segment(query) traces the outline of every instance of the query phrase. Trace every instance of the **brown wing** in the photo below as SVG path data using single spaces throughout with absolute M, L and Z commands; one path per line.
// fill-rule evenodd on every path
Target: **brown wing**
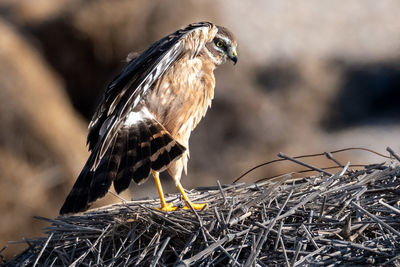
M 188 55 L 191 58 L 196 57 L 206 43 L 213 38 L 217 30 L 213 24 L 206 22 L 191 24 L 187 27 L 165 37 L 154 44 L 137 58 L 129 63 L 123 70 L 119 76 L 111 82 L 105 93 L 103 100 L 89 125 L 89 130 L 88 139 L 89 149 L 96 153 L 96 158 L 94 162 L 94 169 L 102 157 L 106 152 L 116 135 L 120 126 L 130 111 L 137 106 L 143 95 L 152 89 L 152 85 L 161 77 L 168 68 L 184 55 Z

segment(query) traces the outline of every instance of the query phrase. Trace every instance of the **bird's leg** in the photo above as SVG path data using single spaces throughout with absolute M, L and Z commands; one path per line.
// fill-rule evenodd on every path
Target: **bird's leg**
M 183 187 L 180 182 L 181 181 L 177 181 L 176 184 L 185 202 L 185 207 L 182 209 L 190 209 L 190 205 L 194 210 L 201 210 L 208 207 L 208 205 L 207 203 L 203 203 L 199 204 L 193 203 L 192 202 L 186 194 Z
M 163 191 L 160 180 L 159 175 L 159 173 L 153 170 L 152 171 L 153 177 L 154 177 L 158 192 L 160 197 L 161 207 L 159 210 L 164 211 L 174 211 L 178 209 L 178 207 L 172 205 L 174 204 L 170 203 L 167 203 L 164 197 Z

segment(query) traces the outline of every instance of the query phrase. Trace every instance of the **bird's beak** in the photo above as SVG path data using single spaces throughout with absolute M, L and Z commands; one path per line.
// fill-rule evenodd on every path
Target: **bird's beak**
M 235 64 L 236 64 L 238 60 L 238 56 L 235 48 L 231 47 L 233 48 L 229 49 L 228 54 L 229 59 L 233 61 L 235 66 Z

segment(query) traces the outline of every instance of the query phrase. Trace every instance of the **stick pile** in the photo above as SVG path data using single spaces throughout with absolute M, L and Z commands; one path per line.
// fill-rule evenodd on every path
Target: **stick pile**
M 189 196 L 195 202 L 209 202 L 209 208 L 203 211 L 183 210 L 167 213 L 156 210 L 158 200 L 131 201 L 94 210 L 79 215 L 46 219 L 52 224 L 46 229 L 47 237 L 27 241 L 30 247 L 4 265 L 13 266 L 158 266 L 185 266 L 202 264 L 206 266 L 266 266 L 274 265 L 287 266 L 314 265 L 373 265 L 400 266 L 400 167 L 392 163 L 371 165 L 359 170 L 352 170 L 346 165 L 335 174 L 321 172 L 315 176 L 293 179 L 290 175 L 254 184 L 219 185 L 190 191 Z M 177 205 L 183 204 L 179 196 L 172 196 L 167 199 Z

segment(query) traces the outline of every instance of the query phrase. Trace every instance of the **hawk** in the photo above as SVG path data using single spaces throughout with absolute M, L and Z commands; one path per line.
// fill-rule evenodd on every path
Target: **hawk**
M 206 112 L 214 96 L 215 78 L 213 72 L 216 67 L 230 60 L 237 62 L 237 43 L 232 33 L 226 28 L 207 22 L 200 22 L 191 24 L 157 41 L 141 54 L 133 56 L 122 71 L 109 85 L 89 125 L 87 143 L 91 153 L 61 209 L 59 214 L 74 213 L 86 210 L 90 204 L 107 193 L 112 183 L 117 193 L 127 189 L 132 179 L 140 185 L 152 174 L 156 183 L 161 203 L 161 211 L 171 211 L 178 208 L 165 201 L 159 177 L 160 172 L 167 170 L 184 198 L 186 208 L 203 209 L 207 204 L 193 204 L 185 193 L 180 181 L 183 169 L 185 173 L 189 154 L 189 136 Z

